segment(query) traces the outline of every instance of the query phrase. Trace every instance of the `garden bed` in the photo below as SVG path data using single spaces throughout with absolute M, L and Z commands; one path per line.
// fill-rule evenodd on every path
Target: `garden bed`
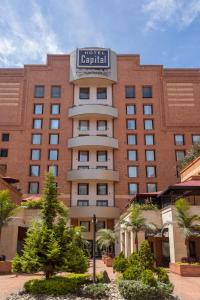
M 200 277 L 200 264 L 193 264 L 175 263 L 171 263 L 170 266 L 170 271 L 173 273 L 179 274 L 179 275 L 187 277 Z
M 0 275 L 10 274 L 11 272 L 11 270 L 12 266 L 10 261 L 0 261 Z

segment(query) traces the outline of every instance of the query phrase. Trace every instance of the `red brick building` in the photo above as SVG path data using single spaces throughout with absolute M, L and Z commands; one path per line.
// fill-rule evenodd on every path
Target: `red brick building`
M 117 55 L 112 50 L 92 48 L 78 50 L 69 55 L 48 55 L 46 65 L 26 65 L 22 68 L 16 69 L 0 69 L 0 166 L 6 168 L 7 173 L 20 180 L 22 191 L 25 197 L 42 192 L 45 172 L 50 168 L 55 173 L 61 199 L 71 208 L 72 223 L 85 225 L 90 233 L 90 216 L 95 211 L 103 223 L 98 226 L 113 227 L 113 222 L 119 215 L 119 208 L 123 209 L 136 192 L 152 192 L 163 189 L 168 185 L 173 184 L 179 181 L 177 169 L 178 160 L 182 159 L 192 144 L 200 141 L 200 69 L 167 69 L 159 65 L 141 65 L 139 55 Z

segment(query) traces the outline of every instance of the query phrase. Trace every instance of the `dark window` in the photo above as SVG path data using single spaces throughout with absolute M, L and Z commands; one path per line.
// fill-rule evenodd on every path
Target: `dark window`
M 142 89 L 142 94 L 143 98 L 152 98 L 152 87 L 150 86 L 143 86 Z
M 137 143 L 137 137 L 134 133 L 134 135 L 129 134 L 128 136 L 127 134 L 127 144 L 132 145 L 136 145 Z
M 38 194 L 39 192 L 39 182 L 30 182 L 29 184 L 28 193 L 31 194 Z
M 58 119 L 51 119 L 50 122 L 50 129 L 59 129 L 60 125 L 60 120 Z
M 185 151 L 183 150 L 177 150 L 176 153 L 176 160 L 179 161 L 183 160 L 185 156 Z
M 107 99 L 107 88 L 97 88 L 97 99 Z
M 48 172 L 51 172 L 54 176 L 58 176 L 58 166 L 56 165 L 49 165 L 48 168 Z
M 108 185 L 103 183 L 99 184 L 97 184 L 97 195 L 107 195 L 108 193 Z
M 107 151 L 97 151 L 97 161 L 100 162 L 106 162 L 107 160 Z
M 43 114 L 43 104 L 34 104 L 34 114 L 38 115 Z
M 136 113 L 136 105 L 126 105 L 126 114 L 129 115 L 135 115 Z
M 175 133 L 174 138 L 175 145 L 184 145 L 184 135 L 182 134 L 176 134 Z
M 33 129 L 41 129 L 42 127 L 42 119 L 34 119 L 33 122 Z
M 129 178 L 133 178 L 138 176 L 138 167 L 136 166 L 128 166 L 128 176 Z
M 39 149 L 32 149 L 31 152 L 31 160 L 40 160 L 41 158 L 41 150 Z
M 132 119 L 125 120 L 127 121 L 127 129 L 130 130 L 135 130 L 136 128 L 136 120 Z
M 200 135 L 192 135 L 192 143 L 195 144 L 200 144 Z
M 59 144 L 59 134 L 50 134 L 49 137 L 49 144 L 51 144 L 56 145 L 54 144 Z
M 78 154 L 78 161 L 81 162 L 88 162 L 89 160 L 89 151 L 79 151 Z
M 108 200 L 97 200 L 96 202 L 96 206 L 101 206 L 108 207 Z
M 157 190 L 157 184 L 155 183 L 147 183 L 147 192 L 149 193 L 158 191 Z
M 154 139 L 154 135 L 145 135 L 145 145 L 154 145 L 155 143 Z
M 80 88 L 79 91 L 79 99 L 89 99 L 90 97 L 90 92 L 89 88 L 85 87 L 86 88 Z
M 154 129 L 154 125 L 153 120 L 147 119 L 149 120 L 144 120 L 144 129 L 147 130 L 153 130 Z
M 81 169 L 89 169 L 89 166 L 78 166 L 79 171 Z
M 153 150 L 147 150 L 146 149 L 145 154 L 146 161 L 155 161 L 155 151 Z
M 126 86 L 125 89 L 125 97 L 128 98 L 135 98 L 135 87 L 133 86 Z
M 3 133 L 2 136 L 2 141 L 5 142 L 9 141 L 10 136 L 9 133 Z
M 89 129 L 89 120 L 79 120 L 79 130 L 82 131 L 88 131 Z
M 128 150 L 127 154 L 128 158 L 128 160 L 136 161 L 137 159 L 137 150 Z
M 97 221 L 96 226 L 96 231 L 101 230 L 99 229 L 104 229 L 105 227 L 105 221 Z
M 77 206 L 89 206 L 89 200 L 77 200 Z
M 32 134 L 32 144 L 37 144 L 35 145 L 40 144 L 42 143 L 42 135 L 40 134 Z
M 146 169 L 146 175 L 148 178 L 155 177 L 156 177 L 156 167 L 154 166 L 147 166 Z
M 89 193 L 89 185 L 84 183 L 79 183 L 78 186 L 78 195 L 88 195 Z
M 51 113 L 52 115 L 56 115 L 60 114 L 60 104 L 51 104 Z
M 51 89 L 51 98 L 60 98 L 61 96 L 61 87 L 59 86 L 52 86 Z
M 152 115 L 153 113 L 153 106 L 151 104 L 145 105 L 147 104 L 143 105 L 143 111 L 144 115 Z
M 50 151 L 49 149 L 48 158 L 50 160 L 58 160 L 58 150 L 53 149 L 55 150 L 53 150 L 52 148 Z
M 138 184 L 136 183 L 128 183 L 128 191 L 129 195 L 133 195 L 138 193 Z
M 36 87 L 35 85 L 34 97 L 37 98 L 43 98 L 44 96 L 45 87 L 42 85 L 37 85 Z
M 107 121 L 105 120 L 98 120 L 97 123 L 97 130 L 99 131 L 103 131 L 107 130 Z
M 96 169 L 104 169 L 105 170 L 109 168 L 106 166 L 96 166 Z
M 31 165 L 30 167 L 30 171 L 29 175 L 32 176 L 39 176 L 40 174 L 40 166 L 38 165 Z
M 90 232 L 90 221 L 80 221 L 80 226 L 83 227 L 85 232 Z
M 8 157 L 8 149 L 0 149 L 0 157 Z

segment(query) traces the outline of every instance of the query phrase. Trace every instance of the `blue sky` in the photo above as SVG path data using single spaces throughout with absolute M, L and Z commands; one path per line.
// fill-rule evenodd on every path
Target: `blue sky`
M 141 64 L 161 64 L 167 67 L 200 67 L 200 0 L 84 0 L 0 0 L 0 67 L 20 67 L 24 64 L 45 63 L 47 53 L 68 53 L 78 47 L 98 46 L 111 48 L 118 53 L 136 53 L 141 55 Z

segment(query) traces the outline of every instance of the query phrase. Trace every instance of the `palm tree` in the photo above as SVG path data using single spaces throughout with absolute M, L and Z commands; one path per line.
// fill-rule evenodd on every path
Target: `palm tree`
M 177 222 L 178 226 L 182 229 L 185 236 L 185 240 L 187 248 L 187 254 L 189 257 L 188 248 L 188 242 L 190 237 L 193 237 L 200 236 L 200 216 L 196 214 L 192 215 L 189 214 L 190 206 L 188 202 L 185 198 L 181 198 L 177 200 L 175 204 L 176 210 L 176 214 Z
M 97 231 L 97 236 L 96 240 L 98 245 L 101 250 L 106 250 L 106 254 L 110 253 L 109 252 L 109 249 L 114 247 L 112 246 L 114 246 L 117 239 L 117 237 L 115 233 L 112 230 L 108 229 L 101 229 Z
M 16 209 L 17 205 L 12 202 L 10 198 L 9 191 L 7 190 L 1 190 L 0 193 L 0 237 L 1 235 L 2 227 L 7 224 L 7 223 L 9 219 L 14 213 Z
M 139 204 L 134 204 L 130 206 L 129 210 L 128 210 L 130 214 L 129 217 L 129 221 L 124 220 L 123 219 L 122 224 L 125 224 L 126 227 L 131 229 L 132 233 L 133 231 L 135 235 L 135 239 L 136 251 L 137 253 L 139 249 L 138 242 L 138 233 L 141 231 L 145 232 L 154 233 L 158 231 L 158 229 L 156 225 L 152 223 L 147 223 L 145 218 L 142 215 L 142 210 Z

